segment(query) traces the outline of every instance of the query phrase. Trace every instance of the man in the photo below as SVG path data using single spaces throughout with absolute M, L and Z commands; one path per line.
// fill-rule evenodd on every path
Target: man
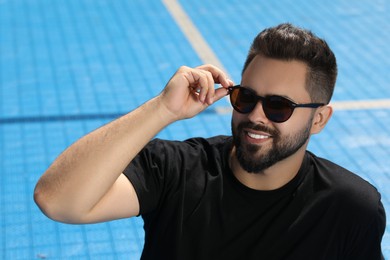
M 317 157 L 306 150 L 311 134 L 320 133 L 333 113 L 330 102 L 336 80 L 337 68 L 334 55 L 326 43 L 308 31 L 286 24 L 264 30 L 255 38 L 245 63 L 240 86 L 234 86 L 222 71 L 210 64 L 195 68 L 181 67 L 169 81 L 162 93 L 130 113 L 100 128 L 80 139 L 61 154 L 37 183 L 34 196 L 37 203 L 45 214 L 55 220 L 70 223 L 90 223 L 142 215 L 145 225 L 145 244 L 142 259 L 377 259 L 381 259 L 381 241 L 385 226 L 385 215 L 378 191 L 368 183 L 352 173 L 326 160 Z M 183 142 L 152 139 L 159 131 L 173 122 L 194 116 L 226 95 L 230 95 L 233 107 L 232 126 L 233 137 L 221 136 L 206 139 L 194 138 Z M 215 89 L 214 83 L 222 85 Z

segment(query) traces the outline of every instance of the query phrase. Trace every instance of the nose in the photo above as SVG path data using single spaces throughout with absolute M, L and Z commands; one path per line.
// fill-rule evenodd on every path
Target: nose
M 258 101 L 254 109 L 248 114 L 248 118 L 251 122 L 256 123 L 266 124 L 269 123 L 269 119 L 266 116 L 264 111 L 263 106 L 261 101 Z

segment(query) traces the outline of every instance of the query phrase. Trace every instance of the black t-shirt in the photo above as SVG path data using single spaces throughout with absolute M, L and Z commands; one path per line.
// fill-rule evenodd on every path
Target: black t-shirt
M 378 191 L 371 185 L 356 175 L 324 159 L 319 158 L 307 151 L 302 166 L 295 178 L 279 189 L 270 191 L 261 191 L 250 189 L 239 182 L 230 170 L 228 163 L 228 155 L 232 145 L 232 137 L 218 136 L 210 139 L 195 138 L 180 142 L 155 139 L 149 143 L 129 165 L 124 172 L 135 188 L 140 204 L 140 213 L 144 219 L 145 241 L 142 259 L 263 259 L 267 260 L 280 259 L 332 259 L 358 259 L 371 260 L 382 259 L 381 242 L 385 227 L 385 213 Z

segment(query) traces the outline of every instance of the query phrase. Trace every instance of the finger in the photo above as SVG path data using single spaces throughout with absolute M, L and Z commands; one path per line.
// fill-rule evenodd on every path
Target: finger
M 214 101 L 215 102 L 221 99 L 229 94 L 229 93 L 228 89 L 221 87 L 223 88 L 219 88 L 215 90 Z
M 203 71 L 196 69 L 192 69 L 187 77 L 190 84 L 190 86 L 198 97 L 199 101 L 203 103 L 205 102 L 205 98 L 206 98 L 209 87 L 209 83 L 206 75 Z
M 215 84 L 213 77 L 211 73 L 207 71 L 203 71 L 203 72 L 207 78 L 208 82 L 208 90 L 205 98 L 205 102 L 209 104 L 210 106 L 213 103 L 215 88 L 214 86 Z
M 221 84 L 224 88 L 227 88 L 232 85 L 231 84 L 232 81 L 228 79 L 227 75 L 220 69 L 213 65 L 207 64 L 208 65 L 203 65 L 197 68 L 199 68 L 208 71 L 211 73 L 215 83 L 217 83 Z
M 205 72 L 199 71 L 199 82 L 198 86 L 200 89 L 199 95 L 199 99 L 203 104 L 205 101 L 208 93 L 211 88 L 209 80 Z

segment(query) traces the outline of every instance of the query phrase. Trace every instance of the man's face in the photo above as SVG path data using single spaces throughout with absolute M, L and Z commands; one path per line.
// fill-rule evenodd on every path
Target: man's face
M 278 162 L 294 154 L 301 149 L 305 149 L 311 133 L 311 128 L 313 116 L 313 109 L 303 108 L 296 108 L 291 116 L 286 122 L 280 123 L 276 123 L 269 120 L 264 113 L 261 102 L 256 105 L 253 111 L 248 114 L 241 114 L 234 110 L 232 120 L 232 131 L 237 158 L 242 168 L 248 172 L 259 173 Z M 304 63 L 297 61 L 284 61 L 256 56 L 243 74 L 241 86 L 253 89 L 259 96 L 278 95 L 288 98 L 296 103 L 310 103 L 311 99 L 305 87 L 307 67 Z

